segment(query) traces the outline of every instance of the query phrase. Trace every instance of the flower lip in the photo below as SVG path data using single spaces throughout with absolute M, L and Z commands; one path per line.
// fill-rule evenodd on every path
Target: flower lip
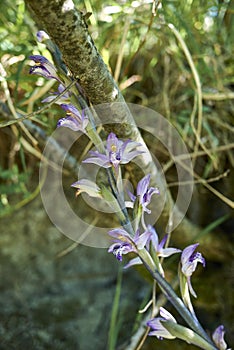
M 118 260 L 122 261 L 122 255 L 130 252 L 134 252 L 137 253 L 139 249 L 143 249 L 146 244 L 148 237 L 148 233 L 144 233 L 140 235 L 140 231 L 138 229 L 137 231 L 133 237 L 126 231 L 124 229 L 120 228 L 115 228 L 117 229 L 110 230 L 108 233 L 113 239 L 114 244 L 111 245 L 108 251 L 114 254 Z

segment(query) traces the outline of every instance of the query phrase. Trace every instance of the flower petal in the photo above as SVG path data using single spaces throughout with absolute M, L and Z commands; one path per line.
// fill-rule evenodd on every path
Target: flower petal
M 143 263 L 142 262 L 140 258 L 138 257 L 131 259 L 124 267 L 124 269 L 126 269 L 130 267 L 135 265 L 139 265 Z
M 87 179 L 82 179 L 72 184 L 71 187 L 73 187 L 77 188 L 77 195 L 78 195 L 83 192 L 87 193 L 89 196 L 94 197 L 102 198 L 101 191 L 101 190 L 97 184 Z
M 153 330 L 149 332 L 149 336 L 155 336 L 159 339 L 162 340 L 163 338 L 168 339 L 172 339 L 176 338 L 162 325 L 164 324 L 159 321 L 163 321 L 164 319 L 159 317 L 154 319 L 153 319 L 147 322 L 147 326 L 149 326 Z
M 194 244 L 189 246 L 184 249 L 181 255 L 181 261 L 182 265 L 188 260 L 189 260 L 190 257 L 193 253 L 199 244 L 200 243 L 196 243 Z
M 180 251 L 182 250 L 175 248 L 167 248 L 160 250 L 160 253 L 158 253 L 158 256 L 161 257 L 168 257 L 176 253 L 182 252 Z
M 37 74 L 49 79 L 51 78 L 54 79 L 58 80 L 61 84 L 62 83 L 57 74 L 57 70 L 53 64 L 43 56 L 39 55 L 32 55 L 28 57 L 35 62 L 35 66 L 31 67 L 29 73 L 32 74 Z
M 184 275 L 188 277 L 189 276 L 191 276 L 196 269 L 197 265 L 199 262 L 202 263 L 203 266 L 205 266 L 205 260 L 201 253 L 197 252 L 195 252 L 195 250 L 199 244 L 200 243 L 196 243 L 196 244 L 191 245 L 184 249 L 181 255 L 181 261 L 182 267 L 181 269 Z
M 165 308 L 161 307 L 160 308 L 160 313 L 161 317 L 165 319 L 166 320 L 173 321 L 171 322 L 177 323 L 175 318 L 173 317 L 171 313 L 166 310 Z
M 71 129 L 72 130 L 76 131 L 80 130 L 80 126 L 78 122 L 76 121 L 77 120 L 71 117 L 67 117 L 69 118 L 63 118 L 59 119 L 58 123 L 57 124 L 58 129 L 60 127 L 67 127 Z
M 42 30 L 41 30 L 37 32 L 36 35 L 38 42 L 44 42 L 46 40 L 50 39 L 50 38 L 46 32 Z
M 212 338 L 214 342 L 217 346 L 219 350 L 225 350 L 227 349 L 227 345 L 224 339 L 225 330 L 223 325 L 219 325 L 215 330 L 212 336 Z
M 96 155 L 94 156 L 96 157 L 91 157 L 86 159 L 81 162 L 86 163 L 92 163 L 100 166 L 106 168 L 111 167 L 111 164 L 109 163 L 109 159 L 106 155 L 96 152 L 91 152 Z

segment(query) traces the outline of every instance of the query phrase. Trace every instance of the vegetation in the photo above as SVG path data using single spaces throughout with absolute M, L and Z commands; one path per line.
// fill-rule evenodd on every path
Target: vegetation
M 112 1 L 108 2 L 84 0 L 82 3 L 77 0 L 74 5 L 86 14 L 86 21 L 95 44 L 119 86 L 126 101 L 148 107 L 158 112 L 168 119 L 178 130 L 186 145 L 192 158 L 196 188 L 187 216 L 195 226 L 203 228 L 199 235 L 207 237 L 210 247 L 209 255 L 215 265 L 220 263 L 219 267 L 228 265 L 233 253 L 231 211 L 234 206 L 233 168 L 234 164 L 233 149 L 234 118 L 233 114 L 234 84 L 233 43 L 233 1 L 205 1 L 198 0 L 184 1 Z M 29 75 L 29 56 L 39 54 L 51 59 L 51 55 L 44 44 L 36 41 L 37 26 L 25 7 L 24 1 L 7 0 L 1 3 L 0 26 L 0 70 L 1 76 L 0 105 L 0 120 L 2 124 L 35 111 L 42 107 L 41 101 L 56 89 L 54 83 L 34 75 Z M 34 176 L 37 176 L 44 146 L 48 137 L 56 127 L 57 121 L 63 114 L 56 104 L 32 118 L 0 128 L 0 217 L 11 215 L 17 210 L 29 203 L 39 195 L 39 186 Z M 176 198 L 177 188 L 177 178 L 175 168 L 165 150 L 151 144 L 148 136 L 144 135 L 147 143 L 162 165 L 171 194 Z M 215 235 L 224 243 L 218 250 L 213 245 Z M 228 336 L 231 343 L 231 317 L 230 312 L 227 320 Z M 223 306 L 223 314 L 232 305 Z M 117 338 L 116 334 L 108 341 L 113 345 L 113 339 Z M 117 295 L 120 293 L 118 284 Z

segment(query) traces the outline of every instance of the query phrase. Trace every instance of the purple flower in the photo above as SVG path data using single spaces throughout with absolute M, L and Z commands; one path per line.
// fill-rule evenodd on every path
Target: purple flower
M 122 255 L 128 254 L 129 252 L 133 252 L 137 253 L 138 249 L 143 249 L 148 239 L 148 233 L 139 234 L 139 230 L 138 230 L 133 238 L 128 232 L 123 229 L 119 228 L 112 230 L 108 232 L 110 236 L 114 238 L 113 243 L 108 250 L 108 252 L 113 253 L 119 261 L 122 261 Z
M 134 141 L 128 140 L 124 142 L 118 139 L 114 133 L 109 133 L 106 144 L 106 154 L 100 153 L 96 151 L 91 151 L 89 152 L 93 157 L 88 158 L 82 162 L 87 163 L 93 163 L 105 168 L 113 166 L 118 169 L 119 164 L 125 164 L 129 162 L 134 158 L 145 151 L 136 150 L 136 147 L 141 146 L 141 144 Z
M 195 252 L 195 250 L 199 244 L 200 243 L 196 243 L 185 248 L 182 253 L 181 256 L 181 269 L 182 273 L 186 276 L 189 289 L 189 290 L 194 297 L 196 297 L 196 294 L 192 287 L 191 282 L 191 277 L 193 273 L 196 269 L 197 265 L 200 262 L 205 268 L 205 260 L 201 253 L 199 252 Z
M 58 89 L 58 91 L 53 93 L 49 96 L 43 100 L 42 99 L 42 103 L 48 102 L 46 103 L 48 103 L 52 101 L 60 94 L 65 90 L 65 88 L 63 84 L 59 84 Z M 60 99 L 56 102 L 55 103 L 60 105 L 62 104 L 69 103 L 70 99 L 70 94 L 71 93 L 67 92 L 66 93 L 62 95 Z
M 74 131 L 82 131 L 84 134 L 86 128 L 88 124 L 88 118 L 85 114 L 84 110 L 82 110 L 82 114 L 80 116 L 80 112 L 71 104 L 61 104 L 61 106 L 66 112 L 67 117 L 65 118 L 60 119 L 57 124 L 57 127 L 65 126 L 73 130 Z
M 108 252 L 112 252 L 118 260 L 122 261 L 122 255 L 132 252 L 138 253 L 138 249 L 139 250 L 146 248 L 148 252 L 150 243 L 151 241 L 157 258 L 161 256 L 162 257 L 167 257 L 175 253 L 181 252 L 180 250 L 175 248 L 163 248 L 167 237 L 164 237 L 162 241 L 159 244 L 157 234 L 153 227 L 149 225 L 146 231 L 140 235 L 140 231 L 138 229 L 134 237 L 130 236 L 124 229 L 112 229 L 109 233 L 114 239 L 114 244 L 109 248 Z M 130 260 L 124 268 L 128 268 L 134 265 L 142 264 L 141 258 L 137 257 Z M 162 274 L 163 274 L 162 268 L 156 263 Z
M 149 224 L 144 234 L 146 238 L 147 236 L 147 240 L 145 244 L 147 251 L 152 254 L 151 255 L 153 259 L 155 265 L 158 270 L 161 274 L 163 276 L 164 276 L 164 272 L 162 266 L 160 262 L 159 257 L 168 257 L 172 255 L 173 254 L 178 253 L 182 250 L 175 248 L 164 248 L 164 246 L 167 240 L 167 235 L 165 235 L 161 241 L 160 243 L 158 237 L 158 236 L 154 228 L 150 225 Z M 136 258 L 129 261 L 129 263 L 124 267 L 127 268 L 136 264 L 140 264 L 142 263 L 140 259 Z M 150 251 L 150 244 L 152 244 L 152 251 Z
M 177 323 L 175 319 L 167 310 L 162 307 L 160 307 L 160 316 L 162 317 L 159 317 L 152 319 L 147 322 L 147 326 L 151 328 L 152 330 L 149 332 L 149 336 L 156 336 L 158 339 L 162 340 L 163 338 L 170 339 L 174 339 L 175 337 L 163 326 L 163 322 L 170 321 L 176 323 Z
M 218 348 L 220 350 L 226 350 L 227 348 L 227 345 L 224 339 L 224 333 L 225 335 L 224 327 L 223 325 L 219 325 L 215 330 L 212 336 L 212 338 L 214 342 Z M 231 350 L 232 349 L 227 349 L 229 350 Z
M 57 70 L 53 64 L 43 56 L 39 55 L 33 55 L 28 57 L 35 62 L 35 64 L 34 66 L 30 68 L 30 74 L 35 74 L 40 75 L 48 79 L 55 79 L 61 83 L 62 83 L 57 74 Z
M 155 194 L 159 194 L 159 190 L 157 188 L 153 187 L 150 187 L 149 189 L 150 177 L 151 177 L 150 174 L 148 174 L 140 180 L 137 186 L 137 196 L 139 196 L 139 202 L 143 209 L 143 211 L 148 213 L 149 214 L 151 213 L 151 209 L 150 211 L 147 207 L 151 200 L 152 195 Z M 130 198 L 134 203 L 136 199 L 136 197 L 130 191 L 129 193 Z
M 149 244 L 151 241 L 154 250 L 156 253 L 158 257 L 168 257 L 172 255 L 173 254 L 181 252 L 181 250 L 176 248 L 164 248 L 164 246 L 167 240 L 168 235 L 165 235 L 161 241 L 160 243 L 159 240 L 157 233 L 153 227 L 154 226 L 148 225 L 147 229 L 148 237 L 149 237 L 146 245 L 148 248 L 149 250 Z
M 45 32 L 45 31 L 42 30 L 38 31 L 36 35 L 38 42 L 44 42 L 46 40 L 50 39 L 49 35 Z

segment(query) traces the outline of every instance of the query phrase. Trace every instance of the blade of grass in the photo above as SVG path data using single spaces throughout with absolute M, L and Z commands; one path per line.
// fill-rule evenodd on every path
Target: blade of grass
M 194 241 L 198 240 L 199 239 L 203 236 L 211 232 L 217 227 L 228 219 L 230 216 L 231 215 L 227 214 L 219 218 L 214 221 L 208 225 L 202 230 L 201 231 L 194 239 Z
M 122 264 L 119 266 L 118 273 L 116 287 L 115 294 L 113 302 L 109 331 L 108 336 L 108 344 L 107 349 L 110 350 L 114 350 L 116 349 L 116 345 L 118 334 L 119 329 L 118 314 L 120 299 L 122 284 L 123 269 Z

